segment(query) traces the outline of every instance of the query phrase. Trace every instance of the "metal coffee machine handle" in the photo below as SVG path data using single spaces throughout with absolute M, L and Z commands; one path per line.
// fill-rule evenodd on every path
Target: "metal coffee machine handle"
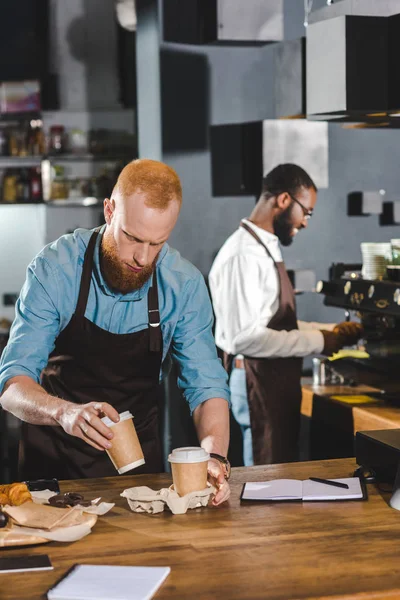
M 315 357 L 312 359 L 313 365 L 313 385 L 317 386 L 328 385 L 347 385 L 352 386 L 357 385 L 355 381 L 349 378 L 347 378 L 337 371 L 327 357 Z
M 326 366 L 327 358 L 315 357 L 312 359 L 313 369 L 313 385 L 317 386 L 326 384 Z

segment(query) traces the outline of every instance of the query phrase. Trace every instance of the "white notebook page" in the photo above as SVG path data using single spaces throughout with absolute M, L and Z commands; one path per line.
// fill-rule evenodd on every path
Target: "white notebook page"
M 302 499 L 302 481 L 293 479 L 279 479 L 265 482 L 249 482 L 245 484 L 245 488 L 242 495 L 242 499 L 253 500 L 264 500 Z
M 348 478 L 334 479 L 331 481 L 348 484 L 349 488 L 347 489 L 308 480 L 303 480 L 303 500 L 316 500 L 320 499 L 325 500 L 334 500 L 342 498 L 347 499 L 358 499 L 363 497 L 363 493 L 361 488 L 360 479 L 357 477 Z
M 87 565 L 78 565 L 68 576 L 47 593 L 48 600 L 150 600 L 171 571 L 169 567 L 142 567 Z
M 242 500 L 301 500 L 305 501 L 320 500 L 363 499 L 363 493 L 360 482 L 358 477 L 333 479 L 331 481 L 344 483 L 348 485 L 348 489 L 309 480 L 281 479 L 273 480 L 262 482 L 246 482 L 242 496 Z

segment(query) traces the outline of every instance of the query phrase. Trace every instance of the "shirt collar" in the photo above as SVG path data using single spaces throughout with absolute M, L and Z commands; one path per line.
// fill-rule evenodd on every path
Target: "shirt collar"
M 147 294 L 150 287 L 152 278 L 151 278 L 139 289 L 129 293 L 123 294 L 114 290 L 109 287 L 102 274 L 100 264 L 100 249 L 102 236 L 107 225 L 103 225 L 97 238 L 94 253 L 94 262 L 93 271 L 98 284 L 106 295 L 114 297 L 122 301 L 137 301 L 142 299 Z M 160 252 L 156 265 L 158 268 L 168 251 L 169 247 L 167 243 L 165 243 Z
M 279 244 L 279 242 L 278 237 L 274 234 L 263 229 L 259 227 L 247 219 L 242 219 L 242 222 L 247 224 L 260 238 L 263 243 L 265 244 L 274 243 Z

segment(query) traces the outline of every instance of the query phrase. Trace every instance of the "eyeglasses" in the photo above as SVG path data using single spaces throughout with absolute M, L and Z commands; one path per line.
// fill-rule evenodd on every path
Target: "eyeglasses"
M 308 220 L 312 217 L 313 213 L 313 211 L 312 209 L 308 209 L 296 198 L 288 192 L 287 192 L 291 199 L 298 204 L 301 208 L 303 212 L 305 219 Z

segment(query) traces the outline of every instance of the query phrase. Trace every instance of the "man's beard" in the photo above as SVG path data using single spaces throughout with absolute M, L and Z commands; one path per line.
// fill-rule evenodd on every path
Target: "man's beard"
M 292 244 L 294 237 L 292 234 L 293 229 L 293 225 L 291 217 L 292 215 L 292 206 L 289 206 L 286 210 L 276 217 L 274 221 L 274 232 L 283 246 L 288 246 Z
M 123 294 L 126 294 L 141 288 L 152 275 L 155 269 L 158 257 L 158 253 L 152 263 L 143 267 L 140 272 L 136 273 L 130 271 L 126 265 L 119 258 L 115 242 L 112 236 L 108 237 L 103 235 L 100 254 L 101 271 L 106 281 L 110 288 Z

